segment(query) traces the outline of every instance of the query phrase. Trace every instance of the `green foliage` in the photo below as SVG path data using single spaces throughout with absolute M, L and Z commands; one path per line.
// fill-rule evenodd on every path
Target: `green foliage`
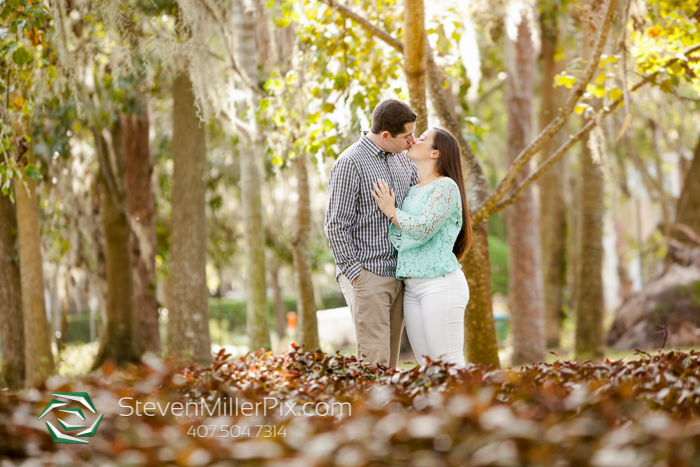
M 209 298 L 209 314 L 212 320 L 217 320 L 221 319 L 227 323 L 227 328 L 234 334 L 239 334 L 244 335 L 246 332 L 246 300 L 227 299 Z M 346 306 L 345 301 L 342 295 L 326 295 L 321 298 L 324 309 L 338 308 Z M 293 311 L 297 312 L 297 304 L 296 297 L 284 297 L 285 312 Z M 268 309 L 270 322 L 274 322 L 274 301 L 271 297 L 268 301 Z
M 30 126 L 27 122 L 31 117 L 34 106 L 32 96 L 35 83 L 43 79 L 50 85 L 53 68 L 42 56 L 42 50 L 48 47 L 45 36 L 50 28 L 50 16 L 43 2 L 34 3 L 24 0 L 0 1 L 0 17 L 3 25 L 0 29 L 0 95 L 5 98 L 3 117 L 0 121 L 0 149 L 2 153 L 0 160 L 0 187 L 2 194 L 12 196 L 12 180 L 22 180 L 25 176 L 36 179 L 40 176 L 34 167 L 26 167 L 26 162 L 23 158 L 31 140 L 31 134 L 27 131 Z
M 336 158 L 342 149 L 339 141 L 350 138 L 354 139 L 360 128 L 359 114 L 369 115 L 385 91 L 394 88 L 401 71 L 401 55 L 373 38 L 327 6 L 318 2 L 306 0 L 301 10 L 294 9 L 291 2 L 268 3 L 278 21 L 294 21 L 298 39 L 294 50 L 293 69 L 275 71 L 263 86 L 272 96 L 260 102 L 263 118 L 279 128 L 270 140 L 273 161 L 279 165 L 301 153 Z M 363 12 L 391 33 L 396 33 L 399 26 L 394 20 L 398 2 L 394 0 L 384 1 L 381 5 L 365 0 L 355 0 L 351 6 Z

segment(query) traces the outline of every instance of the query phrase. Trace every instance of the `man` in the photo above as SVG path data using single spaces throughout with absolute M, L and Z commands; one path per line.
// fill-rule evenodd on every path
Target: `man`
M 329 202 L 324 229 L 337 265 L 336 276 L 353 318 L 357 339 L 357 356 L 363 356 L 369 362 L 394 367 L 398 364 L 400 340 L 403 327 L 403 282 L 395 278 L 397 254 L 388 237 L 389 221 L 378 208 L 370 192 L 373 183 L 382 178 L 395 193 L 397 207 L 401 207 L 410 187 L 418 182 L 417 169 L 404 153 L 415 141 L 413 135 L 417 114 L 406 104 L 394 98 L 379 103 L 373 111 L 371 132 L 364 132 L 358 141 L 341 154 L 331 170 L 329 182 Z

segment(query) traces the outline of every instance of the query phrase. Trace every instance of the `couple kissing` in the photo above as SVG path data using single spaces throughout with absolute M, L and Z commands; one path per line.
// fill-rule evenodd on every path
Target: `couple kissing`
M 370 131 L 362 133 L 358 141 L 346 149 L 338 158 L 330 172 L 328 193 L 329 199 L 324 228 L 337 267 L 336 276 L 353 318 L 357 341 L 357 354 L 370 362 L 394 368 L 398 362 L 401 335 L 405 324 L 408 337 L 418 363 L 425 364 L 425 357 L 454 364 L 456 368 L 464 367 L 464 312 L 469 299 L 469 288 L 459 261 L 471 246 L 472 234 L 458 143 L 452 134 L 439 128 L 430 128 L 417 139 L 413 136 L 417 115 L 406 103 L 392 98 L 379 103 L 373 111 Z

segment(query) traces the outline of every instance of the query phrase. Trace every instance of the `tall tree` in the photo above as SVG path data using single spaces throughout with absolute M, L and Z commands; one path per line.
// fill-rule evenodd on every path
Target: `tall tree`
M 410 97 L 410 105 L 418 115 L 414 132 L 417 137 L 427 130 L 427 115 L 425 75 L 426 71 L 426 45 L 425 22 L 425 10 L 423 0 L 404 0 L 404 41 L 405 45 L 404 62 L 404 69 Z
M 25 360 L 25 383 L 27 387 L 41 386 L 55 371 L 54 357 L 51 348 L 51 339 L 45 304 L 45 291 L 36 187 L 36 181 L 30 178 L 21 181 L 15 180 L 14 189 L 16 204 L 18 246 L 24 322 Z M 33 143 L 29 142 L 22 161 L 28 164 L 35 164 Z
M 144 349 L 153 352 L 160 351 L 160 338 L 158 322 L 157 302 L 155 294 L 156 272 L 155 263 L 156 245 L 155 222 L 155 204 L 152 180 L 154 163 L 149 147 L 149 117 L 146 105 L 143 101 L 141 107 L 132 113 L 124 113 L 121 117 L 124 130 L 122 147 L 125 163 L 125 185 L 127 213 L 131 229 L 130 247 L 134 279 L 134 300 L 140 339 Z
M 580 178 L 578 200 L 579 212 L 577 218 L 577 243 L 576 288 L 574 302 L 574 311 L 576 323 L 575 340 L 575 354 L 577 359 L 599 358 L 604 356 L 605 349 L 603 324 L 604 310 L 604 300 L 602 279 L 603 247 L 602 240 L 603 234 L 604 196 L 604 176 L 601 157 L 602 146 L 602 130 L 598 127 L 587 139 L 587 143 L 582 145 L 580 160 Z
M 538 183 L 540 212 L 539 218 L 545 324 L 545 337 L 547 348 L 559 348 L 563 313 L 563 292 L 566 281 L 565 263 L 566 239 L 566 225 L 564 187 L 564 165 L 560 162 L 543 174 Z M 540 60 L 542 72 L 541 79 L 541 97 L 539 117 L 539 128 L 545 128 L 557 114 L 565 99 L 564 87 L 554 87 L 555 76 L 564 69 L 564 61 L 555 61 L 556 52 L 559 45 L 559 27 L 557 18 L 560 13 L 557 2 L 545 2 L 540 5 L 541 47 Z M 543 147 L 540 159 L 542 163 L 565 142 L 566 134 L 561 129 Z
M 101 336 L 100 349 L 93 365 L 94 370 L 107 362 L 111 362 L 119 366 L 140 361 L 142 349 L 138 334 L 134 304 L 133 278 L 130 251 L 130 239 L 131 231 L 126 212 L 126 200 L 124 184 L 123 129 L 122 121 L 117 117 L 110 131 L 93 127 L 93 132 L 99 163 L 98 185 L 100 193 L 100 208 L 107 283 L 106 322 Z
M 209 324 L 208 295 L 206 284 L 206 223 L 205 213 L 206 203 L 206 146 L 204 124 L 198 117 L 192 84 L 186 70 L 180 70 L 175 78 L 173 85 L 173 136 L 172 140 L 173 178 L 169 276 L 170 303 L 167 339 L 167 353 L 177 358 L 207 364 L 211 359 Z
M 494 316 L 492 312 L 492 289 L 488 243 L 488 229 L 486 221 L 473 226 L 472 246 L 461 262 L 470 290 L 470 299 L 465 312 L 465 343 L 467 359 L 471 362 L 500 366 Z
M 316 305 L 312 280 L 309 244 L 311 225 L 311 207 L 307 166 L 307 156 L 302 152 L 294 158 L 294 165 L 297 182 L 297 188 L 298 198 L 295 230 L 291 241 L 297 294 L 298 330 L 298 343 L 305 346 L 305 350 L 313 351 L 319 348 L 318 328 L 316 312 Z
M 509 249 L 509 275 L 508 298 L 511 317 L 510 322 L 513 338 L 513 352 L 512 363 L 516 365 L 543 361 L 545 356 L 543 303 L 542 298 L 542 279 L 540 263 L 540 242 L 538 221 L 533 192 L 528 188 L 506 211 L 507 237 Z M 534 67 L 535 63 L 532 28 L 525 9 L 519 12 L 520 18 L 516 38 L 506 37 L 506 108 L 508 117 L 507 128 L 507 151 L 511 163 L 527 145 L 532 133 L 532 101 L 534 93 Z M 518 176 L 518 182 L 530 173 L 526 165 Z
M 576 217 L 575 286 L 573 309 L 576 327 L 575 334 L 575 358 L 583 360 L 603 357 L 605 352 L 603 321 L 604 313 L 604 296 L 602 280 L 603 250 L 604 182 L 603 168 L 605 149 L 605 140 L 600 124 L 593 120 L 594 128 L 581 146 L 579 169 L 578 198 L 577 202 L 578 212 Z M 584 40 L 580 43 L 583 56 L 590 59 L 590 39 L 594 33 L 593 17 L 595 13 L 590 7 L 582 9 L 581 21 Z M 584 120 L 584 124 L 597 117 L 588 115 Z M 596 110 L 600 108 L 600 102 L 595 102 L 593 106 Z M 591 1 L 588 5 L 594 6 Z
M 0 338 L 2 345 L 2 371 L 0 379 L 0 385 L 16 390 L 23 387 L 25 379 L 25 348 L 20 273 L 17 255 L 17 221 L 15 207 L 9 196 L 0 195 Z
M 267 305 L 264 248 L 265 244 L 261 195 L 261 175 L 264 152 L 264 146 L 262 136 L 259 130 L 256 115 L 259 97 L 255 91 L 249 91 L 246 113 L 247 117 L 248 133 L 245 137 L 247 147 L 241 151 L 240 159 L 241 171 L 241 191 L 244 219 L 245 254 L 247 269 L 247 330 L 250 349 L 270 348 L 270 339 L 268 327 L 268 309 Z M 258 58 L 255 34 L 255 12 L 247 9 L 244 0 L 233 0 L 233 19 L 235 54 L 240 70 L 249 83 L 258 83 Z

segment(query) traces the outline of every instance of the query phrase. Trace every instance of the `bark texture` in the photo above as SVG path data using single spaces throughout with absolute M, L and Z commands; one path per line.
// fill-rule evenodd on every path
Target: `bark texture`
M 294 164 L 297 181 L 298 198 L 295 231 L 291 242 L 297 295 L 298 331 L 298 343 L 305 346 L 305 351 L 313 351 L 319 349 L 318 326 L 316 312 L 317 312 L 312 278 L 309 245 L 311 226 L 311 206 L 307 168 L 306 155 L 302 153 L 294 159 Z
M 542 290 L 542 280 L 540 260 L 540 240 L 538 218 L 532 190 L 527 189 L 506 211 L 507 238 L 509 249 L 509 279 L 508 294 L 511 330 L 513 337 L 513 365 L 541 362 L 545 359 L 544 321 Z M 532 135 L 532 102 L 534 94 L 534 51 L 529 21 L 523 17 L 518 27 L 518 37 L 514 40 L 506 38 L 506 95 L 508 155 L 511 164 L 526 146 Z M 518 177 L 518 182 L 529 174 L 529 167 L 525 165 Z
M 588 144 L 584 144 L 581 152 L 579 196 L 578 203 L 579 211 L 577 222 L 577 249 L 576 286 L 574 304 L 574 312 L 576 319 L 575 344 L 576 359 L 584 360 L 604 357 L 604 332 L 603 328 L 604 302 L 602 279 L 603 246 L 602 244 L 604 205 L 604 175 L 602 167 L 598 162 L 594 161 Z
M 467 360 L 474 363 L 494 365 L 496 368 L 500 367 L 495 326 L 492 310 L 492 296 L 487 224 L 483 222 L 473 227 L 473 240 L 471 248 L 462 261 L 463 270 L 467 279 L 470 291 L 470 299 L 466 309 L 465 320 L 465 343 Z
M 24 386 L 25 376 L 25 349 L 21 286 L 19 264 L 17 256 L 17 221 L 15 207 L 8 196 L 0 195 L 0 339 L 2 343 L 2 371 L 0 379 L 0 386 L 16 390 Z
M 261 196 L 261 176 L 264 151 L 255 115 L 258 104 L 258 95 L 250 92 L 247 113 L 250 132 L 246 137 L 247 147 L 240 154 L 241 174 L 240 183 L 244 216 L 244 234 L 247 271 L 247 330 L 250 349 L 255 350 L 261 348 L 270 349 L 265 269 L 265 243 Z M 257 83 L 258 65 L 255 31 L 255 17 L 253 11 L 247 11 L 243 0 L 233 0 L 233 13 L 235 48 L 235 54 L 241 70 L 251 83 Z
M 149 116 L 145 107 L 142 113 L 125 114 L 121 117 L 124 130 L 122 146 L 125 163 L 125 185 L 127 213 L 131 229 L 130 243 L 133 272 L 135 310 L 141 343 L 145 351 L 159 352 L 161 346 L 158 322 L 157 302 L 155 294 L 156 276 L 155 260 L 156 246 L 155 221 L 155 203 L 152 183 L 153 161 L 149 147 Z
M 566 282 L 566 219 L 564 189 L 565 165 L 561 161 L 544 173 L 538 182 L 539 192 L 541 250 L 546 348 L 559 348 L 563 315 L 563 292 Z M 554 87 L 554 76 L 564 68 L 564 61 L 555 62 L 555 57 L 559 34 L 556 16 L 558 10 L 543 12 L 541 18 L 541 50 L 540 59 L 542 70 L 541 98 L 539 120 L 539 127 L 544 128 L 550 123 L 564 102 L 565 96 L 563 87 Z M 561 129 L 543 147 L 540 158 L 542 163 L 565 142 L 566 135 Z
M 693 230 L 696 236 L 700 236 L 700 139 L 695 148 L 693 160 L 687 174 L 678 203 L 676 213 L 676 224 L 681 224 L 686 226 Z M 672 237 L 682 242 L 693 244 L 685 233 L 679 230 L 674 230 Z
M 130 239 L 131 231 L 126 213 L 126 205 L 123 180 L 124 162 L 122 148 L 123 128 L 120 120 L 116 120 L 108 138 L 106 130 L 93 130 L 100 165 L 98 184 L 100 195 L 100 209 L 105 258 L 107 288 L 106 311 L 106 324 L 101 335 L 100 348 L 92 369 L 98 368 L 108 362 L 121 366 L 140 361 L 142 350 L 138 333 L 134 305 L 132 265 L 130 254 Z
M 423 0 L 404 0 L 404 61 L 403 65 L 408 87 L 411 107 L 418 114 L 414 133 L 417 137 L 427 130 L 426 83 L 425 85 L 426 62 L 425 8 Z
M 278 259 L 274 258 L 271 266 L 269 270 L 271 282 L 274 294 L 274 315 L 275 317 L 274 328 L 279 340 L 280 339 L 284 338 L 286 334 L 286 313 L 279 277 L 279 272 L 280 268 Z
M 55 371 L 54 359 L 51 347 L 51 339 L 45 304 L 45 292 L 37 195 L 36 190 L 36 180 L 25 179 L 26 186 L 22 183 L 15 181 L 14 186 L 17 220 L 17 236 L 20 270 L 21 293 L 24 322 L 25 364 L 25 386 L 30 387 L 40 387 Z M 27 163 L 35 163 L 33 146 L 31 142 L 25 155 Z
M 195 105 L 195 97 L 189 76 L 184 69 L 178 73 L 173 84 L 173 134 L 172 145 L 173 167 L 173 184 L 169 274 L 170 305 L 167 338 L 167 353 L 180 360 L 208 364 L 212 360 L 209 327 L 208 292 L 206 288 L 206 199 L 206 148 L 204 124 L 198 117 Z

